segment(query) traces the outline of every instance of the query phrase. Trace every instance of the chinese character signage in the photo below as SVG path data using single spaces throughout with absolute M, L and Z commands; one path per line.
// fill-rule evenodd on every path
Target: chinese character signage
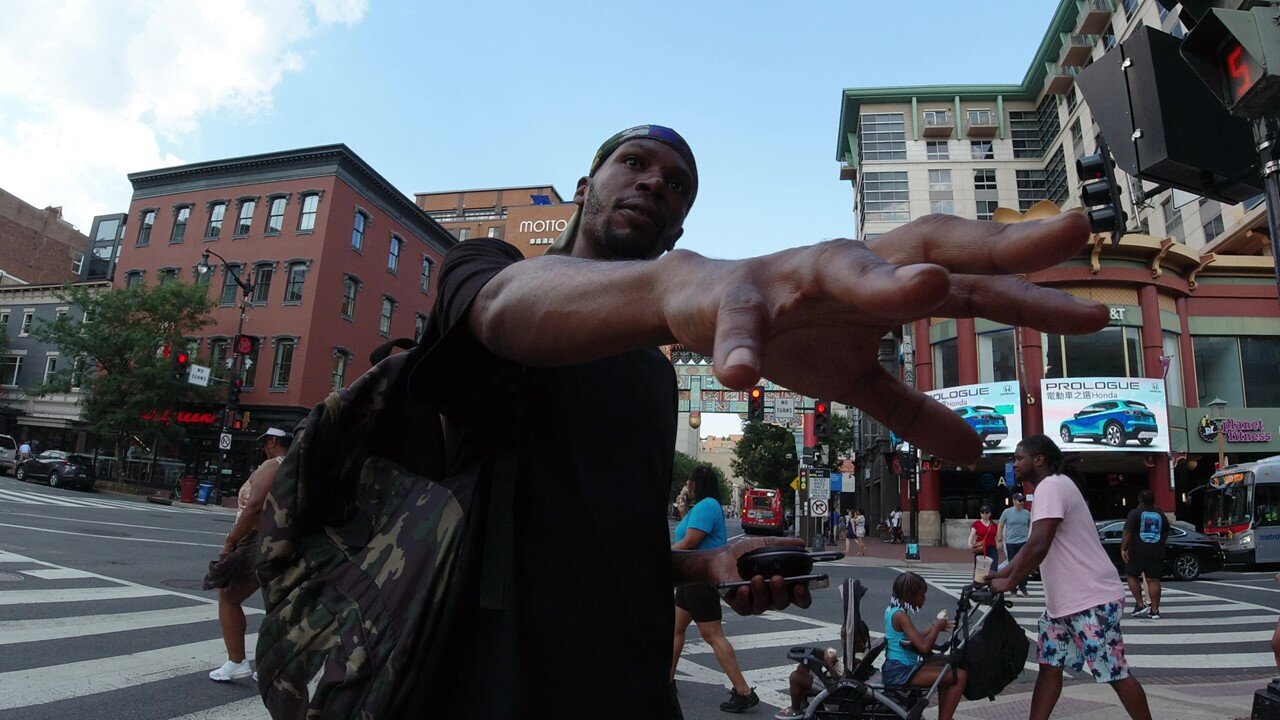
M 924 392 L 955 412 L 965 420 L 983 440 L 985 454 L 1012 454 L 1016 446 L 1022 439 L 1022 416 L 1018 385 L 1016 381 L 1001 382 L 962 386 Z
M 1096 451 L 1101 452 L 1169 452 L 1168 414 L 1164 381 L 1160 379 L 1140 378 L 1091 377 L 1091 378 L 1042 379 L 1042 408 L 1045 434 L 1057 437 L 1059 445 L 1064 452 Z

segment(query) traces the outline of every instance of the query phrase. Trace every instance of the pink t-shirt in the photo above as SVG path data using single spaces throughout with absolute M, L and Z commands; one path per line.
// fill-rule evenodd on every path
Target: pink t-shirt
M 1044 519 L 1058 518 L 1062 520 L 1040 568 L 1045 590 L 1046 610 L 1050 617 L 1059 618 L 1122 599 L 1125 593 L 1114 567 L 1102 546 L 1093 518 L 1085 500 L 1073 481 L 1065 475 L 1050 475 L 1036 486 L 1032 510 L 1033 534 L 1034 523 Z

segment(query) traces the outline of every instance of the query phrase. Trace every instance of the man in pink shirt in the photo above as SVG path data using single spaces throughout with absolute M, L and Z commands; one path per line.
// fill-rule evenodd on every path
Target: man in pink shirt
M 1041 434 L 1024 438 L 1015 450 L 1014 467 L 1017 480 L 1035 484 L 1031 533 L 1027 544 L 1004 569 L 988 577 L 993 591 L 1010 592 L 1038 565 L 1045 588 L 1046 609 L 1039 621 L 1037 651 L 1039 671 L 1030 709 L 1029 720 L 1048 720 L 1061 693 L 1063 671 L 1068 662 L 1077 673 L 1087 661 L 1096 682 L 1111 684 L 1131 719 L 1150 720 L 1150 711 L 1142 685 L 1129 673 L 1120 625 L 1125 591 L 1101 543 L 1088 505 L 1073 480 L 1063 473 L 1064 455 L 1051 439 Z

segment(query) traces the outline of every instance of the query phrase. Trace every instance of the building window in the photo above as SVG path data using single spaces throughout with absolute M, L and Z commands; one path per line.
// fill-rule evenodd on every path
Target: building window
M 364 213 L 358 210 L 354 216 L 352 237 L 351 238 L 351 247 L 355 250 L 362 251 L 366 225 L 369 217 Z
M 1060 124 L 1056 96 L 1047 93 L 1037 108 L 1036 113 L 1040 147 L 1043 151 L 1051 146 L 1060 129 Z
M 1168 198 L 1161 203 L 1162 216 L 1165 224 L 1165 234 L 1176 238 L 1180 241 L 1184 241 L 1183 234 L 1183 220 L 1181 210 L 1173 205 L 1172 198 Z
M 1067 106 L 1068 114 L 1069 115 L 1074 111 L 1078 104 L 1079 99 L 1078 90 L 1078 86 L 1073 84 L 1071 90 L 1067 92 L 1065 97 Z
M 390 335 L 393 312 L 395 303 L 390 297 L 384 296 L 382 300 L 379 328 L 380 335 Z
M 344 292 L 341 310 L 341 316 L 349 319 L 353 318 L 356 305 L 356 298 L 360 281 L 349 275 L 344 278 Z
M 1142 0 L 1122 0 L 1122 4 L 1126 20 L 1132 19 L 1138 8 Z
M 4 311 L 0 311 L 0 331 L 6 335 L 8 334 L 10 315 L 11 315 L 10 311 L 6 310 Z
M 310 231 L 314 230 L 320 195 L 313 193 L 303 196 L 298 229 L 300 231 Z
M 253 388 L 255 384 L 256 375 L 262 342 L 262 338 L 254 338 L 252 344 L 251 353 L 242 360 L 242 372 L 243 388 L 249 389 Z
M 426 329 L 427 317 L 420 313 L 415 313 L 414 334 L 414 342 L 420 342 Z
M 1051 157 L 1044 170 L 1045 178 L 1045 192 L 1046 198 L 1061 207 L 1068 194 L 1067 173 L 1064 155 L 1062 147 L 1058 146 Z
M 228 367 L 227 363 L 230 341 L 225 338 L 210 339 L 210 365 L 212 373 L 220 377 L 224 376 Z
M 1076 159 L 1082 157 L 1085 153 L 1081 123 L 1078 118 L 1071 126 L 1071 139 Z
M 239 213 L 235 232 L 235 236 L 245 236 L 250 232 L 252 224 L 253 215 L 256 209 L 256 200 L 242 200 L 239 206 Z
M 994 125 L 993 115 L 991 109 L 969 109 L 967 112 L 967 120 L 970 125 L 989 126 Z
M 979 382 L 984 383 L 1010 381 L 1017 380 L 1014 330 L 1010 329 L 995 332 L 983 333 L 977 336 L 978 344 Z
M 1185 406 L 1183 391 L 1180 345 L 1180 336 L 1174 332 L 1162 331 L 1162 338 L 1163 356 L 1168 358 L 1168 365 L 1165 373 L 1167 400 L 1169 405 L 1176 406 Z
M 954 214 L 954 200 L 932 200 L 930 203 L 930 209 L 931 213 L 940 214 Z
M 270 264 L 260 264 L 255 269 L 252 302 L 254 304 L 266 304 L 268 301 L 271 283 L 274 272 L 274 267 Z
M 125 274 L 125 287 L 130 288 L 141 285 L 143 278 L 143 271 L 130 271 Z
M 1113 26 L 1109 22 L 1102 35 L 1102 39 L 1104 50 L 1111 50 L 1116 44 L 1117 40 Z
M 306 274 L 307 272 L 307 264 L 303 262 L 295 262 L 288 265 L 287 276 L 287 281 L 285 293 L 284 302 L 289 303 L 302 301 Z
M 347 352 L 340 350 L 335 350 L 334 355 L 334 363 L 331 378 L 331 391 L 335 392 L 341 389 L 345 384 L 345 374 L 350 360 L 350 356 Z
M 926 154 L 928 160 L 949 160 L 948 141 L 926 141 Z
M 1011 111 L 1009 115 L 1010 121 L 1010 134 L 1014 158 L 1041 158 L 1043 154 L 1043 147 L 1041 143 L 1037 117 L 1035 112 L 1027 111 Z
M 155 222 L 156 213 L 153 209 L 143 212 L 136 241 L 137 246 L 148 246 L 152 229 Z
M 500 237 L 499 232 L 499 227 L 495 226 L 490 226 L 487 231 L 487 237 L 490 238 L 495 238 L 495 239 Z
M 925 126 L 939 126 L 950 125 L 952 121 L 949 110 L 926 110 L 922 113 Z
M 34 316 L 34 312 L 30 311 L 24 312 L 20 328 L 19 337 L 24 337 L 29 335 L 33 324 Z
M 175 209 L 175 220 L 170 239 L 170 243 L 181 243 L 185 234 L 185 230 L 190 216 L 190 206 L 181 206 Z
M 994 213 L 998 206 L 998 201 L 992 200 L 975 200 L 976 211 L 976 218 L 979 220 L 989 220 L 993 219 Z
M 265 230 L 266 234 L 279 234 L 282 230 L 287 198 L 283 197 L 274 197 L 269 200 L 269 211 Z
M 1280 336 L 1243 336 L 1239 338 L 1245 390 L 1247 407 L 1280 407 L 1280 374 L 1276 370 L 1280 365 Z
M 86 367 L 86 362 L 84 356 L 77 356 L 73 362 L 70 380 L 70 387 L 74 390 L 83 387 Z
M 948 191 L 952 190 L 951 170 L 947 169 L 928 169 L 929 191 Z
M 1199 400 L 1198 405 L 1204 408 L 1212 400 L 1220 398 L 1230 406 L 1237 407 L 1245 406 L 1240 354 L 1238 337 L 1193 336 L 1192 340 Z
M 465 241 L 469 239 L 470 233 L 470 228 L 460 228 L 458 231 L 458 237 L 459 241 Z
M 958 365 L 958 350 L 956 338 L 952 338 L 933 344 L 933 353 L 935 389 L 942 389 L 960 385 Z
M 271 389 L 288 389 L 293 355 L 297 340 L 293 339 L 278 339 L 276 343 L 271 379 Z
M 77 251 L 74 258 L 72 272 L 78 276 L 82 272 L 86 253 Z
M 1206 243 L 1210 242 L 1223 233 L 1225 228 L 1220 212 L 1215 215 L 1202 225 Z
M 910 220 L 908 182 L 907 171 L 893 172 L 863 173 L 863 217 L 865 221 L 892 222 L 904 222 Z
M 159 284 L 163 285 L 173 280 L 177 279 L 178 273 L 178 268 L 167 267 L 169 268 L 161 268 L 157 274 Z
M 978 169 L 974 171 L 974 186 L 975 190 L 996 190 L 997 188 L 995 169 Z
M 54 355 L 47 355 L 42 382 L 42 384 L 47 384 L 54 380 L 57 374 L 58 356 Z
M 859 147 L 860 159 L 865 161 L 878 160 L 906 160 L 906 138 L 903 113 L 873 113 L 875 114 L 861 114 L 859 126 Z
M 0 385 L 8 387 L 16 387 L 18 383 L 23 357 L 19 355 L 8 355 L 4 356 L 0 356 Z
M 226 202 L 218 202 L 210 205 L 209 221 L 205 237 L 208 239 L 215 239 L 219 237 L 226 209 Z
M 432 274 L 433 262 L 430 257 L 424 254 L 422 257 L 420 272 L 420 291 L 426 294 L 429 290 L 431 274 Z
M 1054 379 L 1076 377 L 1140 377 L 1144 375 L 1140 335 L 1140 328 L 1111 326 L 1087 335 L 1067 336 L 1047 334 L 1043 336 L 1044 368 L 1044 377 Z
M 993 142 L 986 140 L 972 140 L 970 144 L 971 153 L 970 158 L 974 160 L 989 160 L 994 159 Z
M 393 274 L 398 274 L 398 266 L 403 244 L 403 240 L 396 235 L 392 235 L 389 247 L 389 251 L 387 263 L 387 270 Z
M 225 306 L 230 305 L 234 305 L 236 298 L 238 287 L 237 279 L 242 271 L 244 266 L 237 264 L 228 264 L 224 267 L 223 282 L 219 303 Z
M 1019 207 L 1019 211 L 1026 212 L 1032 205 L 1046 198 L 1045 185 L 1045 172 L 1040 170 L 1016 170 L 1016 178 Z

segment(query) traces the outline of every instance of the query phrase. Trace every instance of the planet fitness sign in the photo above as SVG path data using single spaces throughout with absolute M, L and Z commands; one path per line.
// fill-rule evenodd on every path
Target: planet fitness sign
M 1226 418 L 1217 423 L 1205 415 L 1198 425 L 1197 432 L 1205 442 L 1213 442 L 1220 433 L 1224 433 L 1226 442 L 1237 443 L 1270 443 L 1273 439 L 1273 434 L 1267 430 L 1264 421 L 1260 419 L 1243 421 L 1230 418 Z

